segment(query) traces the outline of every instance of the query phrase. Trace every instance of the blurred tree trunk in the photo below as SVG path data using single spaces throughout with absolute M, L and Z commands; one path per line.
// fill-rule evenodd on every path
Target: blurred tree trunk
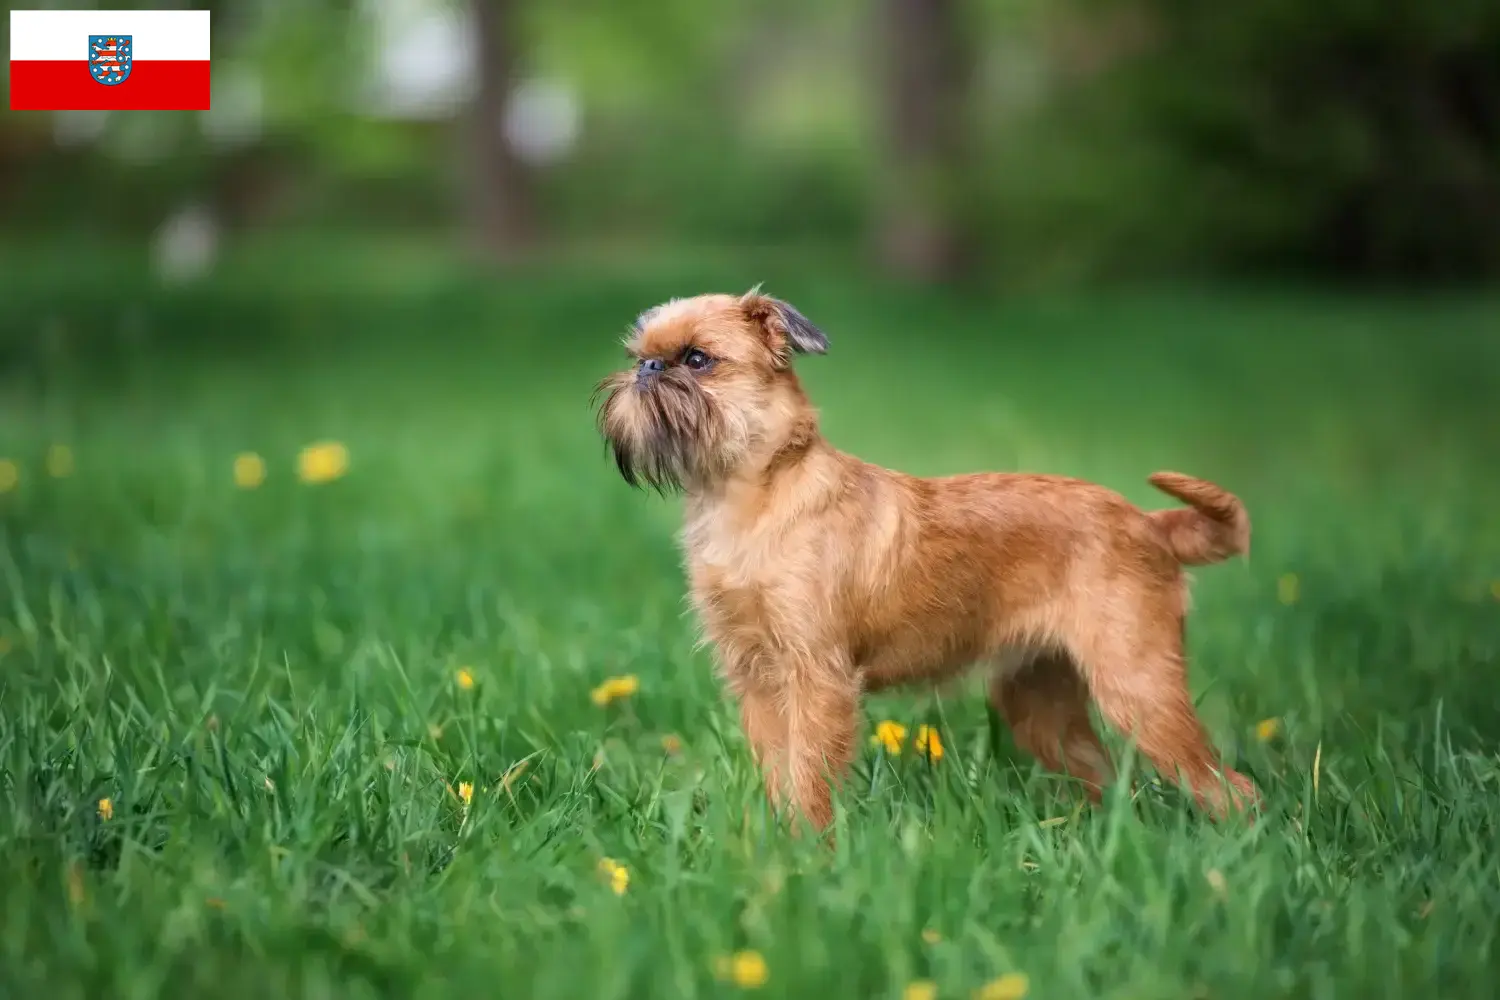
M 878 0 L 881 62 L 882 113 L 887 155 L 886 185 L 878 210 L 877 248 L 885 266 L 902 277 L 925 281 L 953 278 L 961 263 L 962 243 L 959 208 L 966 134 L 966 113 L 972 62 L 963 34 L 960 0 Z
M 502 128 L 506 104 L 520 68 L 519 21 L 519 0 L 470 0 L 477 40 L 477 88 L 471 111 L 470 133 L 471 157 L 470 195 L 467 210 L 475 241 L 483 253 L 503 259 L 525 252 L 535 241 L 537 233 L 533 188 L 528 170 L 506 142 Z

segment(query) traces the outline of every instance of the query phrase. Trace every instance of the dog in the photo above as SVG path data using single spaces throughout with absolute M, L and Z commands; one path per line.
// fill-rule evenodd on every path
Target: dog
M 792 368 L 795 354 L 826 354 L 829 338 L 797 309 L 756 289 L 742 295 L 712 294 L 668 301 L 638 316 L 625 342 L 632 364 L 598 383 L 593 400 L 597 425 L 626 483 L 685 497 L 681 541 L 692 603 L 731 694 L 773 805 L 824 829 L 833 821 L 832 792 L 855 756 L 862 694 L 913 682 L 946 682 L 977 663 L 989 672 L 989 699 L 1023 748 L 1049 769 L 1076 777 L 1095 802 L 1115 775 L 1088 714 L 1089 700 L 1168 778 L 1184 782 L 1200 806 L 1218 818 L 1260 802 L 1252 781 L 1220 763 L 1190 700 L 1183 651 L 1187 593 L 1183 566 L 1210 564 L 1249 552 L 1250 517 L 1239 499 L 1210 481 L 1159 471 L 1148 482 L 1187 506 L 1146 512 L 1099 484 L 1053 475 L 993 472 L 922 479 L 868 463 L 838 450 L 820 434 L 818 416 Z

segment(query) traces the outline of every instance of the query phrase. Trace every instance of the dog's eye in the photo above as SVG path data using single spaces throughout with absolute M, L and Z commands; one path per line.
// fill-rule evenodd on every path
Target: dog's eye
M 683 363 L 691 369 L 700 371 L 709 367 L 712 363 L 712 359 L 705 353 L 698 349 L 694 348 L 687 351 L 683 358 Z

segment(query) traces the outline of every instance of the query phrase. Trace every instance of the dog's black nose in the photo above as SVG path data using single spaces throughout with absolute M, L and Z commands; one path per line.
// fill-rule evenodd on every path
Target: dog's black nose
M 660 359 L 648 358 L 641 361 L 638 371 L 637 380 L 638 385 L 649 382 L 666 369 L 666 363 Z

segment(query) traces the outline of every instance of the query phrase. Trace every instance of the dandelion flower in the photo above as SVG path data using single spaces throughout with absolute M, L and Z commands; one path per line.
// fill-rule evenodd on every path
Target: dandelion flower
M 917 980 L 908 984 L 903 991 L 903 1000 L 935 1000 L 937 993 L 937 986 L 932 980 Z
M 56 478 L 63 478 L 69 476 L 74 470 L 74 458 L 70 448 L 65 445 L 53 445 L 49 450 L 46 457 L 46 467 L 49 474 Z
M 1298 577 L 1292 573 L 1286 573 L 1279 578 L 1277 586 L 1278 600 L 1285 605 L 1295 604 L 1299 598 L 1300 584 Z
M 634 675 L 625 675 L 618 677 L 610 678 L 606 680 L 591 692 L 591 698 L 594 704 L 604 706 L 618 699 L 625 698 L 635 694 L 639 688 L 638 678 Z
M 1020 1000 L 1029 992 L 1029 979 L 1022 973 L 1008 973 L 987 983 L 974 992 L 974 1000 Z
M 299 453 L 298 468 L 300 480 L 310 484 L 320 484 L 330 482 L 343 476 L 347 471 L 349 461 L 348 450 L 343 444 L 336 442 L 321 442 L 307 446 Z
M 1255 725 L 1255 732 L 1257 739 L 1261 742 L 1268 742 L 1276 737 L 1281 732 L 1281 723 L 1278 718 L 1273 717 L 1262 720 Z
M 460 782 L 458 786 L 457 795 L 465 807 L 470 805 L 473 795 L 473 786 L 472 782 Z
M 8 459 L 0 459 L 0 493 L 10 492 L 19 484 L 19 469 L 15 462 Z
M 893 755 L 900 755 L 907 732 L 906 727 L 894 721 L 886 720 L 877 724 L 871 743 L 883 746 L 887 753 Z
M 755 950 L 744 950 L 735 953 L 720 963 L 721 973 L 742 989 L 753 989 L 764 985 L 768 979 L 768 967 L 762 955 Z
M 456 673 L 456 682 L 461 689 L 466 691 L 471 690 L 475 687 L 475 679 L 471 671 L 467 667 L 459 669 Z
M 664 752 L 669 755 L 675 755 L 681 752 L 682 746 L 681 738 L 675 734 L 664 734 L 661 739 L 661 745 Z
M 630 874 L 627 868 L 611 858 L 601 858 L 598 867 L 599 871 L 607 880 L 612 891 L 617 895 L 624 895 L 630 883 Z
M 940 736 L 935 727 L 924 725 L 918 727 L 914 744 L 917 751 L 935 762 L 942 758 L 944 751 Z
M 258 454 L 246 452 L 236 456 L 233 463 L 233 478 L 236 485 L 244 489 L 252 489 L 261 485 L 266 477 L 266 466 L 264 460 Z
M 97 806 L 98 815 L 103 820 L 107 821 L 113 818 L 114 812 L 112 801 L 109 797 L 99 799 Z

